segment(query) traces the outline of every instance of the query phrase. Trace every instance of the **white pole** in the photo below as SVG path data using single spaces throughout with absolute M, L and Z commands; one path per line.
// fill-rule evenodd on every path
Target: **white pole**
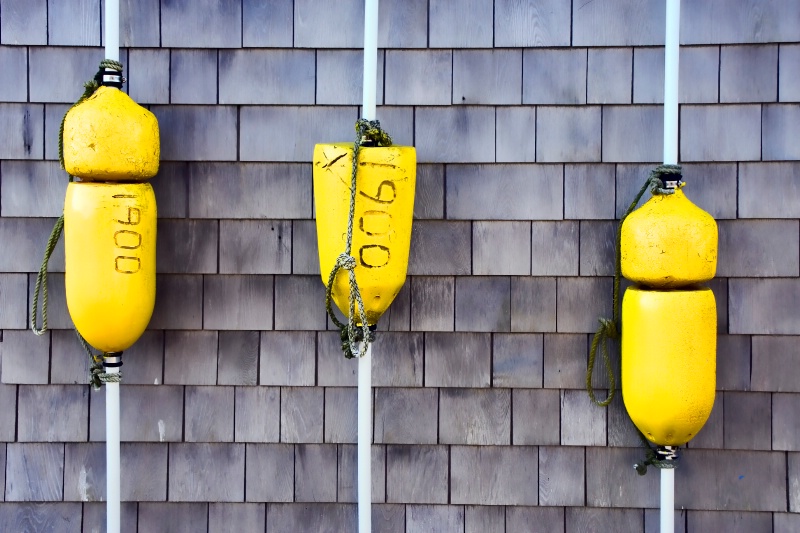
M 371 533 L 371 456 L 372 434 L 372 372 L 371 345 L 368 345 L 365 354 L 359 358 L 358 371 L 358 430 L 357 445 L 358 485 L 357 489 L 359 533 Z M 377 53 L 378 21 L 378 0 L 365 0 L 364 35 L 364 55 L 362 97 L 363 95 L 362 118 L 373 121 L 376 117 Z
M 664 164 L 678 164 L 678 137 L 679 63 L 680 13 L 680 0 L 666 0 L 665 64 L 664 107 L 664 145 L 663 160 Z M 660 468 L 660 533 L 674 533 L 674 468 Z
M 368 120 L 374 120 L 376 117 L 376 96 L 377 74 L 377 48 L 378 26 L 378 0 L 365 0 L 364 50 L 363 85 L 363 102 L 362 117 Z
M 119 61 L 119 0 L 105 0 L 105 37 L 104 41 L 105 47 L 105 58 L 117 61 Z
M 365 354 L 359 358 L 358 373 L 358 434 L 357 441 L 358 485 L 357 491 L 358 495 L 358 507 L 359 533 L 371 533 L 371 455 L 372 433 L 372 398 L 371 375 L 372 366 L 371 355 L 371 343 L 367 348 Z
M 675 468 L 661 468 L 660 491 L 660 533 L 674 533 L 674 478 Z
M 107 533 L 119 533 L 121 525 L 120 499 L 121 495 L 120 470 L 120 415 L 119 382 L 107 382 L 105 386 L 106 392 L 106 473 L 107 495 Z M 108 374 L 119 374 L 119 368 L 115 366 L 107 366 L 104 371 Z
M 664 164 L 677 164 L 678 160 L 678 103 L 679 81 L 679 50 L 680 16 L 680 0 L 667 0 L 666 22 L 665 58 L 664 122 Z

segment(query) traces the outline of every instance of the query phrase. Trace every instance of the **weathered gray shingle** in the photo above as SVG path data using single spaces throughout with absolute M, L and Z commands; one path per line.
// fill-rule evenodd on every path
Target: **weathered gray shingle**
M 584 390 L 562 390 L 561 395 L 561 445 L 605 446 L 606 442 L 606 411 L 594 404 Z
M 172 502 L 155 502 L 141 503 L 138 507 L 138 527 L 153 533 L 193 533 L 199 531 L 204 531 L 208 529 L 208 512 L 209 505 L 205 503 L 178 503 Z
M 655 0 L 649 0 L 642 2 L 632 2 L 628 0 L 616 0 L 605 2 L 584 2 L 573 0 L 572 46 L 632 46 L 663 45 L 664 41 L 665 13 L 664 4 Z
M 518 47 L 569 46 L 571 37 L 571 0 L 548 0 L 544 2 L 529 3 L 512 0 L 497 0 L 494 5 L 494 45 L 498 47 Z
M 0 107 L 0 159 L 38 159 L 42 158 L 44 146 L 43 139 L 43 120 L 44 110 L 42 105 L 33 104 L 13 103 L 8 104 L 2 103 Z
M 599 106 L 556 106 L 552 107 L 540 107 L 537 111 L 537 130 L 541 134 L 537 135 L 536 157 L 538 162 L 599 162 L 601 158 L 601 127 L 602 121 L 601 110 Z M 604 131 L 602 135 L 605 139 Z
M 564 533 L 565 521 L 565 507 L 522 507 L 510 506 L 506 508 L 506 531 L 524 531 L 533 524 L 541 525 L 542 529 L 552 533 Z
M 706 47 L 682 47 L 679 53 L 679 103 L 717 103 L 719 93 L 719 47 L 710 46 Z M 664 87 L 664 48 L 634 48 L 634 59 L 633 103 L 650 104 L 663 103 Z
M 291 47 L 293 39 L 293 10 L 294 4 L 293 0 L 242 0 L 242 31 L 243 35 L 242 39 L 244 47 Z
M 315 384 L 315 378 L 316 362 L 315 358 L 316 346 L 316 333 L 271 331 L 261 333 L 260 358 L 260 376 L 259 383 L 263 385 L 289 385 L 298 386 Z
M 455 504 L 522 505 L 536 505 L 538 501 L 538 447 L 518 446 L 452 446 L 451 451 L 451 502 Z
M 170 54 L 168 50 L 152 49 L 131 49 L 129 53 L 129 63 L 126 68 L 128 72 L 128 88 L 129 96 L 141 105 L 148 104 L 169 104 L 170 92 Z
M 0 19 L 0 43 L 12 45 L 47 45 L 47 0 L 3 0 L 2 7 L 3 15 Z
M 358 397 L 356 388 L 350 387 L 326 387 L 325 392 L 325 410 L 324 433 L 324 443 L 357 443 L 357 417 Z
M 238 442 L 278 442 L 280 429 L 280 389 L 276 387 L 235 387 L 234 440 Z
M 50 353 L 50 333 L 46 333 L 40 337 L 27 330 L 17 330 L 15 331 L 5 331 L 3 335 L 3 341 L 0 345 L 0 360 L 2 364 L 2 382 L 13 384 L 17 383 L 38 384 L 48 384 Z
M 220 51 L 219 56 L 219 104 L 313 104 L 315 100 L 315 56 L 313 51 L 282 49 L 260 49 L 252 50 Z
M 543 351 L 544 361 L 543 365 L 544 371 L 543 384 L 544 388 L 578 388 L 585 384 L 585 376 L 587 364 L 588 347 L 586 335 L 580 334 L 545 334 L 544 339 L 544 346 Z
M 64 452 L 64 445 L 59 443 L 8 443 L 6 450 L 5 501 L 61 501 L 63 494 Z
M 28 98 L 27 76 L 28 66 L 28 57 L 26 48 L 20 47 L 0 46 L 0 68 L 5 74 L 0 82 L 0 100 L 7 102 L 25 102 Z
M 720 11 L 714 5 L 705 3 L 689 3 L 681 12 L 681 36 L 683 44 L 728 43 L 748 43 L 797 41 L 800 35 L 800 10 L 797 5 L 787 9 L 786 4 L 780 0 L 766 0 L 756 5 L 749 5 L 745 8 Z
M 513 428 L 512 445 L 556 445 L 560 443 L 560 399 L 558 390 L 532 389 L 514 389 L 512 398 Z
M 364 3 L 354 0 L 349 0 L 335 4 L 319 4 L 311 0 L 295 0 L 294 5 L 294 46 L 301 48 L 363 48 L 363 37 Z
M 506 533 L 505 522 L 506 511 L 505 507 L 501 506 L 475 505 L 475 506 L 465 506 L 465 533 Z
M 543 336 L 539 334 L 505 334 L 497 333 L 493 336 L 492 371 L 492 387 L 514 387 L 537 388 L 542 387 L 543 347 Z
M 455 295 L 455 331 L 483 331 L 506 332 L 510 331 L 511 312 L 510 307 L 510 278 L 503 276 L 478 276 L 464 277 L 458 276 L 456 280 Z
M 290 444 L 247 444 L 246 449 L 246 487 L 246 502 L 288 502 L 293 501 L 294 493 L 294 471 L 295 447 Z
M 29 58 L 30 79 L 36 81 L 30 85 L 30 100 L 34 102 L 65 103 L 74 104 L 83 93 L 83 85 L 86 81 L 91 80 L 97 71 L 99 63 L 103 58 L 103 51 L 97 48 L 31 47 Z M 127 71 L 127 66 L 123 56 L 123 66 Z
M 227 502 L 244 500 L 244 485 L 242 481 L 244 475 L 245 457 L 245 444 L 213 443 L 173 443 L 169 448 L 168 492 L 170 501 L 185 502 L 202 502 L 206 501 Z
M 271 533 L 292 533 L 300 531 L 318 531 L 328 533 L 340 531 L 352 531 L 357 529 L 357 510 L 355 505 L 349 504 L 336 504 L 330 503 L 313 505 L 295 504 L 268 504 L 267 511 L 267 530 Z
M 353 136 L 352 130 L 359 113 L 355 107 L 336 106 L 242 106 L 240 110 L 240 122 L 239 135 L 240 141 L 239 160 L 244 161 L 309 162 L 312 158 L 315 143 L 352 142 Z M 269 218 L 285 218 L 273 213 L 268 213 Z M 304 169 L 309 178 L 311 173 Z
M 748 374 L 752 381 L 752 389 L 759 391 L 790 392 L 800 392 L 800 382 L 796 379 L 795 370 L 795 362 L 800 356 L 796 337 L 784 336 L 752 336 L 752 374 Z
M 473 249 L 473 275 L 526 275 L 530 273 L 529 254 L 525 253 L 530 248 L 530 224 L 526 222 L 476 221 L 473 225 L 472 245 Z
M 496 162 L 536 162 L 536 106 L 515 106 L 513 107 L 496 107 Z
M 308 79 L 296 80 L 298 84 L 310 82 L 313 91 L 309 101 L 295 101 L 285 103 L 315 103 L 321 105 L 360 105 L 363 101 L 362 91 L 363 87 L 363 50 L 317 50 L 315 55 L 312 51 L 302 52 L 310 57 L 310 68 L 306 69 L 309 75 Z M 384 62 L 385 53 L 380 50 L 377 57 L 376 88 L 376 104 L 382 104 L 384 91 Z M 288 98 L 284 95 L 280 95 L 271 101 L 266 99 L 256 103 L 270 104 Z M 301 71 L 297 73 L 291 72 L 289 76 L 298 76 L 306 72 Z M 297 100 L 304 96 L 302 92 L 295 97 L 287 97 Z M 295 89 L 290 84 L 287 92 Z M 392 129 L 385 130 L 394 133 Z
M 795 278 L 781 278 L 777 279 L 729 279 L 730 294 L 729 313 L 730 320 L 729 333 L 772 334 L 780 334 L 795 335 L 800 334 L 800 324 L 794 314 L 800 294 L 800 282 Z
M 258 331 L 224 331 L 219 333 L 218 342 L 218 384 L 223 385 L 256 385 L 258 381 L 259 349 L 260 340 Z
M 224 533 L 228 531 L 245 531 L 255 533 L 264 532 L 266 521 L 266 507 L 264 504 L 242 503 L 210 503 L 209 507 L 208 522 L 208 533 Z
M 218 331 L 167 331 L 165 335 L 165 350 L 164 383 L 169 384 L 194 385 L 215 385 L 217 380 Z
M 453 92 L 453 53 L 448 50 L 391 50 L 386 53 L 385 68 L 386 72 L 385 77 L 386 104 L 393 105 L 450 105 Z
M 613 279 L 609 278 L 598 278 L 559 278 L 558 283 L 557 318 L 557 331 L 563 333 L 592 333 L 596 331 L 598 317 L 611 317 Z
M 292 443 L 321 443 L 323 439 L 324 388 L 283 387 L 281 391 L 281 442 Z
M 447 219 L 482 220 L 559 220 L 563 218 L 563 166 L 559 165 L 451 165 L 447 167 L 446 200 Z
M 511 443 L 511 389 L 462 389 L 448 388 L 440 391 L 439 426 L 439 442 L 449 444 L 490 445 L 506 445 Z
M 372 355 L 373 359 L 372 382 L 375 387 L 385 386 L 390 387 L 408 387 L 421 386 L 423 381 L 423 374 L 424 342 L 422 333 L 393 332 L 381 332 L 373 345 Z
M 752 364 L 753 371 L 751 373 L 751 337 L 743 335 L 717 335 L 717 390 L 736 390 L 743 391 L 750 390 L 751 384 L 751 374 L 753 382 L 753 390 L 772 390 L 770 389 L 760 389 L 756 384 L 759 380 L 759 371 L 769 370 L 758 364 Z M 753 348 L 753 359 L 757 359 L 756 354 L 758 350 Z M 754 337 L 752 344 L 756 345 L 758 337 Z M 774 360 L 780 359 L 777 356 Z M 764 376 L 763 372 L 760 376 Z
M 733 220 L 719 222 L 719 254 L 717 275 L 725 277 L 795 277 L 800 275 L 800 251 L 798 243 L 800 236 L 800 227 L 795 221 L 771 220 Z
M 157 272 L 164 273 L 187 274 L 192 273 L 216 273 L 218 269 L 217 260 L 219 245 L 219 224 L 215 221 L 178 219 L 162 219 L 158 220 L 157 235 Z
M 389 445 L 387 449 L 387 482 L 388 486 L 387 501 L 391 503 L 403 503 L 444 504 L 448 503 L 449 489 L 449 450 L 447 446 L 395 445 Z
M 170 82 L 170 102 L 174 104 L 216 104 L 218 100 L 218 52 L 214 50 L 175 49 L 171 51 L 169 68 Z M 219 103 L 235 103 L 237 102 L 224 101 L 219 97 Z
M 237 122 L 237 109 L 232 106 L 188 105 L 186 106 L 152 106 L 152 110 L 159 122 L 161 148 L 160 156 L 162 160 L 171 161 L 229 161 L 237 159 Z
M 84 441 L 88 439 L 89 387 L 82 385 L 20 385 L 18 393 L 18 417 L 17 440 L 21 442 L 61 442 Z
M 564 218 L 573 219 L 614 219 L 614 186 L 615 170 L 614 165 L 564 165 Z
M 539 484 L 538 491 L 538 504 L 544 506 L 555 506 L 559 505 L 572 506 L 581 506 L 585 504 L 584 488 L 585 484 L 585 465 L 584 450 L 578 447 L 539 446 L 538 451 Z
M 606 49 L 588 49 L 587 81 L 587 103 L 606 104 L 629 104 L 632 98 L 633 52 L 632 48 L 608 48 Z
M 439 392 L 433 388 L 376 388 L 375 393 L 374 416 L 374 443 L 403 444 L 436 444 L 438 437 L 438 424 Z
M 746 400 L 753 404 L 749 411 L 744 413 L 750 415 L 750 420 L 754 420 L 756 413 L 758 416 L 759 426 L 761 426 L 759 447 L 749 446 L 748 449 L 770 449 L 770 443 L 773 450 L 788 450 L 795 451 L 800 450 L 800 427 L 796 420 L 797 409 L 800 404 L 800 395 L 784 393 L 770 395 L 766 394 L 746 394 Z M 770 420 L 765 420 L 767 414 L 771 411 L 772 416 L 771 425 L 772 433 L 771 444 L 769 440 Z M 728 396 L 736 393 L 726 393 L 726 407 Z M 760 413 L 753 412 L 761 406 Z M 750 396 L 754 396 L 752 402 Z M 742 423 L 747 422 L 746 418 Z
M 416 221 L 413 226 L 409 256 L 408 275 L 448 275 L 469 274 L 471 270 L 471 223 L 467 221 Z
M 452 104 L 520 104 L 522 96 L 522 51 L 515 49 L 506 49 L 502 50 L 457 50 L 452 53 Z
M 282 330 L 317 330 L 325 328 L 325 286 L 319 282 L 319 276 L 275 276 L 275 306 L 275 329 Z M 262 325 L 260 329 L 268 329 Z
M 485 0 L 432 0 L 429 4 L 429 46 L 433 48 L 487 48 L 493 45 L 493 27 L 491 23 L 493 12 L 493 3 Z M 460 22 L 454 25 L 455 20 Z
M 773 448 L 770 438 L 772 429 L 771 420 L 774 416 L 780 418 L 779 414 L 772 415 L 773 401 L 770 394 L 732 391 L 726 391 L 724 395 L 724 443 L 726 449 L 767 450 Z M 774 425 L 775 429 L 780 432 L 780 425 Z M 775 441 L 775 434 L 771 436 Z
M 410 280 L 411 290 L 411 329 L 415 331 L 454 331 L 455 301 L 454 296 L 454 278 L 446 276 L 415 276 Z
M 287 164 L 237 164 L 209 163 L 189 166 L 189 214 L 190 218 L 279 219 L 310 218 L 312 214 L 312 199 L 311 174 L 307 165 Z M 305 161 L 311 158 L 311 147 L 305 155 Z
M 800 185 L 795 178 L 800 170 L 800 164 L 791 162 L 781 163 L 740 163 L 738 206 L 738 216 L 742 218 L 800 218 Z
M 357 503 L 358 468 L 357 446 L 349 444 L 339 444 L 338 447 L 337 502 Z M 385 476 L 386 470 L 386 464 L 385 460 L 386 452 L 385 448 L 381 446 L 371 446 L 371 463 L 372 481 L 371 494 L 372 502 L 382 502 L 386 500 L 385 494 L 386 482 Z M 373 506 L 373 518 L 380 507 Z M 390 520 L 397 520 L 395 516 Z M 396 514 L 396 509 L 392 515 Z
M 423 533 L 431 531 L 437 531 L 437 533 L 463 533 L 465 525 L 465 512 L 463 506 L 447 505 L 406 505 L 406 533 Z
M 491 162 L 495 160 L 495 114 L 493 108 L 484 106 L 453 106 L 449 107 L 415 107 L 415 144 L 418 148 L 417 157 L 419 163 L 472 163 Z
M 522 61 L 523 76 L 522 89 L 522 104 L 558 104 L 563 105 L 586 104 L 586 98 L 587 51 L 583 49 L 529 49 L 524 51 Z
M 760 159 L 761 153 L 761 110 L 759 105 L 735 105 L 703 106 L 685 105 L 681 107 L 680 128 L 680 160 L 685 161 L 743 161 Z
M 722 46 L 720 54 L 720 103 L 774 102 L 777 100 L 778 86 L 777 82 L 778 56 L 778 45 L 767 45 L 763 46 Z
M 612 509 L 569 507 L 565 509 L 565 531 L 586 531 L 595 529 L 599 531 L 614 531 L 620 533 L 636 533 L 643 530 L 643 513 L 638 509 Z
M 659 106 L 605 106 L 603 110 L 602 125 L 602 161 L 607 162 L 635 162 L 658 161 L 662 159 L 663 141 L 663 109 Z
M 800 133 L 800 127 L 796 124 L 800 118 L 800 104 L 775 104 L 773 105 L 764 105 L 762 109 L 762 154 L 764 160 L 793 160 L 800 159 L 800 149 L 795 141 Z
M 490 383 L 491 369 L 490 357 L 491 343 L 491 335 L 482 333 L 426 333 L 425 338 L 425 386 L 454 387 L 488 387 Z
M 555 315 L 556 303 L 556 278 L 548 277 L 516 277 L 511 277 L 511 332 L 546 332 L 555 331 L 556 327 Z
M 242 42 L 242 2 L 218 2 L 214 0 L 170 0 L 162 3 L 161 10 L 161 44 L 165 47 L 222 48 L 239 48 Z
M 101 18 L 100 0 L 70 0 L 62 2 L 48 2 L 47 16 L 48 20 L 47 29 L 49 45 L 63 45 L 96 46 L 101 44 L 100 37 Z
M 337 487 L 337 446 L 328 444 L 300 444 L 295 446 L 295 490 L 294 499 L 298 502 L 335 502 Z
M 156 280 L 156 303 L 150 323 L 150 328 L 165 329 L 201 329 L 203 313 L 203 278 L 199 275 L 157 275 Z
M 800 101 L 800 74 L 800 49 L 800 45 L 794 44 L 779 46 L 779 64 L 778 66 L 780 74 L 778 82 L 778 97 L 780 102 L 795 102 Z
M 184 441 L 189 442 L 233 442 L 234 428 L 234 387 L 194 386 L 186 386 L 185 391 L 185 430 Z
M 580 221 L 580 276 L 613 276 L 615 267 L 617 231 L 618 225 L 616 221 Z
M 260 330 L 273 329 L 273 276 L 267 275 L 229 275 L 227 276 L 205 276 L 204 281 L 204 303 L 203 324 L 205 328 L 213 329 Z

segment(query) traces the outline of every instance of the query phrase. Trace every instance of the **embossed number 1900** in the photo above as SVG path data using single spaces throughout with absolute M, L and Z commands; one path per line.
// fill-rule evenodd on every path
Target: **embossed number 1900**
M 122 229 L 118 229 L 114 234 L 114 245 L 117 250 L 117 254 L 115 258 L 115 270 L 120 273 L 125 274 L 134 274 L 140 271 L 141 267 L 141 259 L 137 256 L 135 251 L 141 247 L 142 241 L 142 235 L 133 228 L 141 223 L 141 212 L 139 208 L 129 206 L 124 208 L 123 215 L 121 219 L 115 219 L 116 223 L 127 227 Z M 119 194 L 112 197 L 117 198 L 137 198 L 133 195 Z
M 363 192 L 359 193 L 377 204 L 374 209 L 364 211 L 359 221 L 359 229 L 369 237 L 377 237 L 389 234 L 391 216 L 385 209 L 396 200 L 397 193 L 395 185 L 392 181 L 384 180 L 379 185 L 375 196 L 371 196 Z M 379 268 L 388 264 L 390 259 L 390 250 L 388 246 L 377 244 L 365 244 L 359 248 L 359 263 L 366 268 Z M 384 188 L 390 189 L 390 197 L 382 198 Z

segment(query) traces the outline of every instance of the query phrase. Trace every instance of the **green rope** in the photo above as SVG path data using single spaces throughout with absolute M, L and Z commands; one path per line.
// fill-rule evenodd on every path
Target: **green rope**
M 360 357 L 365 354 L 368 346 L 374 339 L 374 333 L 368 323 L 362 299 L 355 275 L 356 260 L 351 254 L 357 184 L 358 157 L 361 146 L 391 146 L 392 142 L 391 137 L 381 129 L 379 121 L 370 121 L 360 118 L 355 124 L 356 136 L 353 149 L 349 212 L 345 251 L 338 256 L 327 282 L 325 304 L 327 313 L 340 331 L 341 347 L 346 358 Z M 348 270 L 349 280 L 349 309 L 348 318 L 346 323 L 339 321 L 332 308 L 332 292 L 336 276 L 340 269 Z M 359 312 L 356 318 L 356 305 Z M 365 345 L 359 348 L 361 341 Z
M 57 219 L 49 237 L 42 262 L 36 280 L 30 320 L 31 329 L 37 335 L 42 336 L 48 329 L 48 285 L 47 281 L 49 260 L 62 234 L 64 225 L 64 214 Z M 122 73 L 123 65 L 117 61 L 106 59 L 100 62 L 98 72 L 93 79 L 84 84 L 85 91 L 78 100 L 67 111 L 62 119 L 59 130 L 58 143 L 58 152 L 60 165 L 64 169 L 63 138 L 65 121 L 68 113 L 75 107 L 79 105 L 92 96 L 101 85 L 103 73 L 107 69 L 117 70 Z M 103 372 L 102 354 L 94 354 L 90 346 L 76 329 L 74 330 L 80 342 L 91 361 L 91 371 L 90 382 L 96 389 L 106 382 L 120 382 L 121 374 L 107 374 Z M 42 327 L 37 326 L 40 289 L 42 293 Z M 69 182 L 73 182 L 73 176 L 68 175 Z
M 623 215 L 617 227 L 615 249 L 615 263 L 612 305 L 612 319 L 599 318 L 599 326 L 592 340 L 587 366 L 586 381 L 586 388 L 590 398 L 596 405 L 604 407 L 610 404 L 616 394 L 616 381 L 611 364 L 608 346 L 608 342 L 619 338 L 621 333 L 621 312 L 619 298 L 621 275 L 621 232 L 624 221 L 635 209 L 648 187 L 653 195 L 673 195 L 676 189 L 666 187 L 662 177 L 668 175 L 677 175 L 680 181 L 681 169 L 680 165 L 660 165 L 651 171 L 649 176 Z M 595 395 L 592 380 L 598 348 L 601 352 L 609 383 L 609 391 L 607 397 L 603 400 L 598 400 Z M 661 468 L 674 467 L 675 463 L 672 457 L 661 461 L 657 456 L 658 451 L 653 449 L 642 433 L 636 428 L 643 446 L 647 448 L 646 455 L 646 460 L 634 466 L 640 475 L 646 474 L 648 464 Z M 679 188 L 683 183 L 678 183 Z

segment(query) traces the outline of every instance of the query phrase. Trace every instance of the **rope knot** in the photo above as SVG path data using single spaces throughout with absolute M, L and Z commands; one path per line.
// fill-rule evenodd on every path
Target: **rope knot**
M 604 333 L 606 338 L 613 339 L 619 338 L 619 333 L 615 321 L 611 319 L 603 318 L 599 318 L 598 320 Z
M 678 165 L 663 164 L 658 166 L 652 170 L 648 180 L 653 195 L 670 195 L 685 184 L 681 181 L 682 175 L 682 167 Z M 675 182 L 673 186 L 667 186 L 668 181 Z M 663 179 L 668 176 L 673 179 Z
M 336 266 L 340 268 L 351 271 L 355 269 L 356 265 L 356 261 L 354 257 L 345 253 L 343 253 L 338 256 L 336 263 Z
M 357 121 L 355 126 L 356 134 L 356 143 L 361 145 L 370 142 L 376 146 L 392 146 L 392 140 L 388 133 L 382 130 L 378 120 L 367 120 L 362 118 Z

